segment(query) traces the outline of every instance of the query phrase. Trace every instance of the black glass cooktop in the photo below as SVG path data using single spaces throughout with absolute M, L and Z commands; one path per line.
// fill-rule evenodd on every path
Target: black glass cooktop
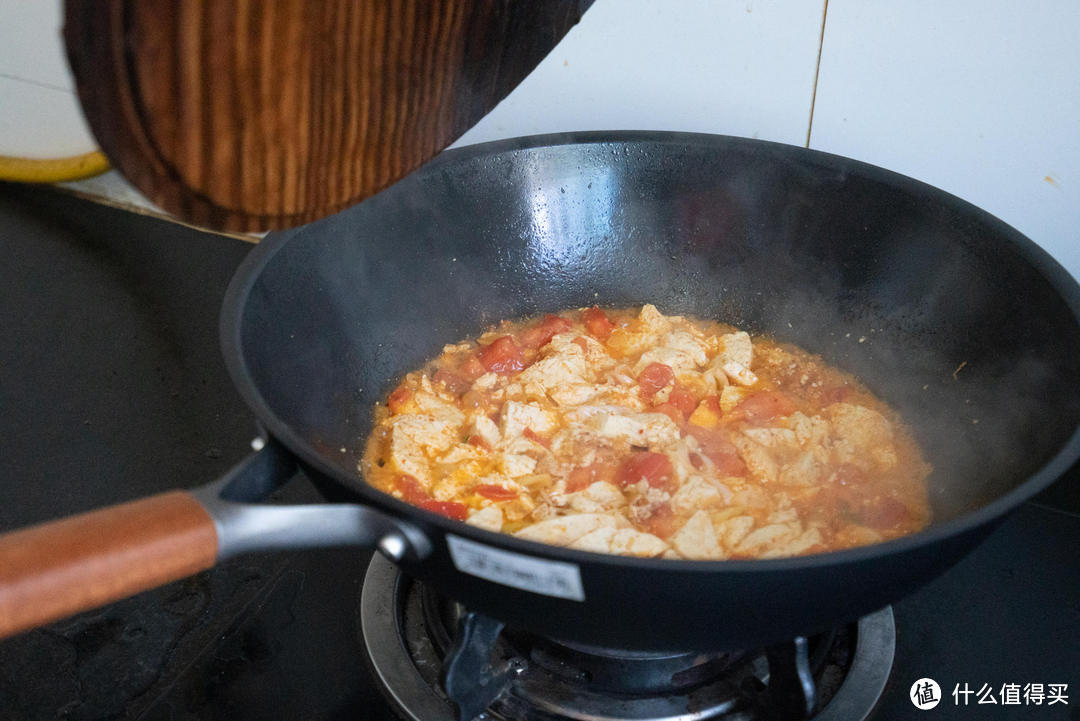
M 246 243 L 90 203 L 51 190 L 0 185 L 0 530 L 214 479 L 247 453 L 255 424 L 228 380 L 216 341 L 218 309 L 230 276 L 249 248 Z M 0 719 L 162 719 L 380 719 L 392 717 L 367 667 L 359 631 L 360 583 L 371 554 L 351 549 L 254 555 L 102 609 L 0 642 Z M 970 557 L 937 581 L 894 605 L 898 648 L 892 676 L 872 719 L 1080 719 L 1080 474 L 1074 472 L 1016 513 Z M 1067 684 L 1068 703 L 1010 704 L 1012 684 Z M 918 711 L 908 698 L 912 683 L 926 676 L 939 682 L 944 697 L 935 710 Z M 299 478 L 280 492 L 289 500 L 314 499 L 313 490 Z M 988 686 L 997 704 L 977 703 Z

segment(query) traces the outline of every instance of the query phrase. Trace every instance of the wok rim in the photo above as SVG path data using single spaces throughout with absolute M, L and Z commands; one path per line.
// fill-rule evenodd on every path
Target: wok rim
M 249 293 L 274 255 L 304 226 L 272 233 L 250 251 L 235 272 L 224 297 L 219 325 L 221 349 L 229 373 L 238 392 L 268 432 L 307 465 L 360 497 L 364 502 L 407 520 L 419 518 L 444 534 L 451 533 L 488 545 L 532 556 L 584 565 L 599 564 L 630 570 L 687 573 L 766 573 L 820 570 L 916 551 L 967 533 L 999 519 L 1056 481 L 1080 459 L 1080 423 L 1054 456 L 1014 488 L 988 504 L 948 520 L 931 524 L 922 531 L 879 543 L 806 556 L 745 560 L 692 560 L 631 557 L 583 551 L 516 538 L 508 534 L 481 529 L 413 506 L 367 484 L 361 476 L 346 475 L 322 456 L 267 405 L 249 372 L 242 344 L 242 316 Z M 427 172 L 435 167 L 513 151 L 570 145 L 625 144 L 644 143 L 759 148 L 815 160 L 818 164 L 865 176 L 910 195 L 929 193 L 963 214 L 977 216 L 994 229 L 996 236 L 1049 282 L 1080 326 L 1080 285 L 1056 259 L 1026 236 L 992 214 L 959 197 L 921 181 L 869 163 L 800 146 L 728 135 L 671 131 L 621 130 L 617 131 L 583 131 L 522 136 L 446 150 L 414 172 Z

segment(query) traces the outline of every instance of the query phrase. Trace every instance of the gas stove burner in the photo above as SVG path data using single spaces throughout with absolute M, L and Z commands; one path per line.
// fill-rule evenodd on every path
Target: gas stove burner
M 385 695 L 405 721 L 458 721 L 459 717 L 486 721 L 521 720 L 550 721 L 756 721 L 778 718 L 791 703 L 816 705 L 815 721 L 859 721 L 867 718 L 882 692 L 892 666 L 896 638 L 892 612 L 887 608 L 836 631 L 764 651 L 711 653 L 660 653 L 604 648 L 538 637 L 469 612 L 400 573 L 390 562 L 376 554 L 364 579 L 360 609 L 362 634 L 371 665 Z M 779 671 L 770 675 L 770 664 Z

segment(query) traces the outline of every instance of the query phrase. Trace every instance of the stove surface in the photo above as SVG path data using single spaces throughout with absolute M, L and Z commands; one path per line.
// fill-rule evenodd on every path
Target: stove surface
M 172 488 L 197 486 L 220 475 L 247 453 L 255 423 L 228 379 L 218 348 L 217 317 L 225 286 L 249 245 L 83 201 L 51 190 L 0 185 L 0 329 L 0 454 L 6 470 L 0 486 L 0 531 Z M 7 721 L 30 719 L 293 719 L 328 720 L 393 718 L 368 668 L 359 629 L 360 586 L 371 554 L 350 549 L 260 555 L 235 560 L 206 573 L 0 643 L 0 716 Z M 992 719 L 1080 719 L 1080 470 L 1076 470 L 1011 516 L 984 544 L 946 575 L 893 606 L 897 638 L 893 671 L 871 720 L 917 718 L 908 693 L 914 681 L 928 676 L 939 683 L 945 698 L 925 718 Z M 954 705 L 952 690 L 1014 683 L 1068 684 L 1069 705 L 979 705 L 974 692 L 967 707 Z M 287 500 L 312 500 L 314 491 L 300 478 L 279 492 Z

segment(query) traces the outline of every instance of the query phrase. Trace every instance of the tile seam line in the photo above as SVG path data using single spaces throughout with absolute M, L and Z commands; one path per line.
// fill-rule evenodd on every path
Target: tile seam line
M 75 94 L 72 89 L 57 85 L 31 79 L 15 75 L 0 72 L 0 79 L 5 79 L 28 84 L 39 88 L 48 89 L 59 91 L 74 95 Z
M 819 45 L 816 60 L 809 115 L 808 126 L 805 144 L 806 149 L 810 147 L 816 100 L 816 96 L 819 78 L 822 53 L 827 19 L 828 5 L 829 0 L 824 0 L 821 25 L 819 35 Z

